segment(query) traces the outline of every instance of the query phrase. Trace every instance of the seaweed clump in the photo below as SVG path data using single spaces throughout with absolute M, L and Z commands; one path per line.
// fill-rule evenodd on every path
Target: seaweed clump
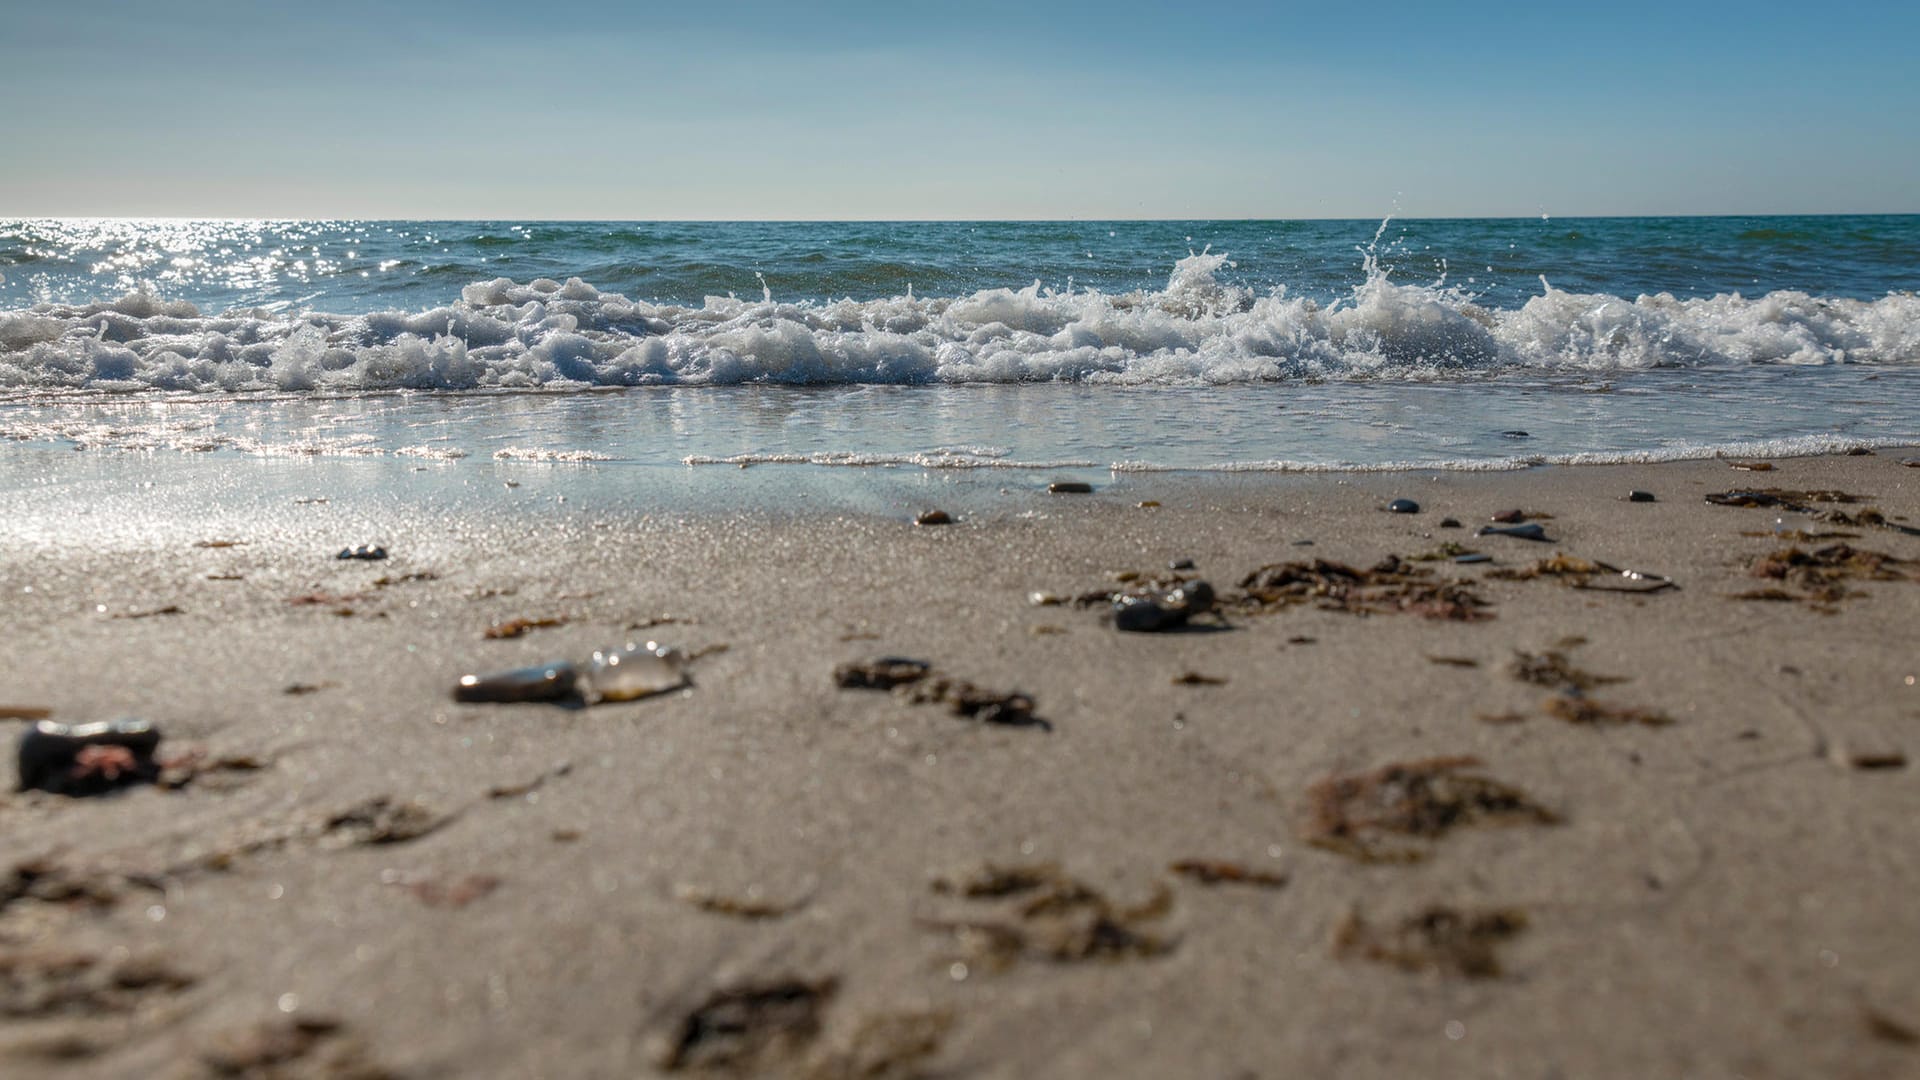
M 951 934 L 962 958 L 1000 971 L 1023 959 L 1062 963 L 1148 958 L 1162 955 L 1172 950 L 1174 942 L 1149 927 L 1171 912 L 1173 894 L 1162 884 L 1146 902 L 1130 906 L 1117 903 L 1093 887 L 1069 876 L 1052 863 L 1006 867 L 990 865 L 961 879 L 937 879 L 932 886 L 935 893 L 996 907 L 986 916 L 920 919 L 923 926 Z
M 1845 599 L 1863 595 L 1847 586 L 1846 582 L 1864 580 L 1899 581 L 1920 581 L 1920 575 L 1910 569 L 1912 562 L 1884 553 L 1840 543 L 1809 551 L 1794 545 L 1756 558 L 1749 567 L 1750 576 L 1778 584 L 1734 595 L 1736 599 L 1800 601 L 1827 609 Z
M 1538 804 L 1520 788 L 1468 771 L 1482 764 L 1472 756 L 1452 756 L 1389 764 L 1368 771 L 1330 776 L 1315 783 L 1308 791 L 1309 815 L 1303 837 L 1315 846 L 1366 862 L 1411 862 L 1426 858 L 1431 844 L 1456 828 L 1482 824 L 1554 824 L 1562 820 L 1556 813 Z
M 823 1009 L 837 988 L 837 980 L 830 978 L 814 981 L 788 978 L 748 984 L 718 990 L 685 1015 L 668 1035 L 657 1062 L 666 1071 L 731 1069 L 755 1074 L 774 1066 L 778 1059 L 811 1043 L 819 1034 Z
M 1433 578 L 1430 571 L 1391 555 L 1377 564 L 1364 570 L 1325 560 L 1271 564 L 1249 574 L 1240 582 L 1242 606 L 1261 613 L 1308 602 L 1321 609 L 1360 615 L 1406 613 L 1439 620 L 1478 621 L 1492 618 L 1488 602 L 1466 581 Z
M 909 704 L 944 703 L 951 714 L 988 724 L 1050 728 L 1048 722 L 1034 714 L 1035 702 L 1030 696 L 1016 691 L 1004 692 L 987 689 L 970 682 L 938 672 L 928 662 L 899 657 L 883 657 L 875 660 L 838 665 L 833 674 L 836 685 L 844 689 L 870 689 L 889 690 L 900 700 Z
M 1527 929 L 1527 915 L 1516 908 L 1466 911 L 1435 904 L 1387 926 L 1370 925 L 1359 913 L 1350 913 L 1334 931 L 1334 955 L 1343 958 L 1357 958 L 1392 966 L 1408 972 L 1436 972 L 1443 975 L 1473 979 L 1497 978 L 1502 972 L 1497 947 Z

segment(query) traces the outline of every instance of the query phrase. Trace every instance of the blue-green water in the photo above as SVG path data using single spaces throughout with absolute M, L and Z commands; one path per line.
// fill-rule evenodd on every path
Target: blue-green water
M 684 223 L 0 221 L 0 437 L 102 448 L 412 456 L 449 463 L 468 456 L 681 466 L 722 461 L 949 469 L 1033 465 L 1098 469 L 1479 466 L 1920 442 L 1920 216 L 1279 222 L 953 223 Z

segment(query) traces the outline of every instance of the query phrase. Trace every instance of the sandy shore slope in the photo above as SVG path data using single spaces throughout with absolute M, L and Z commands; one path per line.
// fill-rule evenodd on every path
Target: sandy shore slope
M 163 754 L 204 751 L 191 783 L 81 799 L 36 792 L 0 795 L 0 1075 L 625 1076 L 673 1069 L 792 1076 L 1070 1076 L 1883 1077 L 1920 1072 L 1920 769 L 1920 540 L 1920 474 L 1897 453 L 1781 461 L 1762 474 L 1714 462 L 1206 483 L 1163 476 L 1080 497 L 1022 488 L 941 528 L 870 514 L 520 512 L 426 514 L 315 502 L 254 533 L 227 523 L 192 542 L 194 507 L 166 508 L 103 539 L 82 518 L 0 522 L 6 625 L 0 706 L 46 708 L 66 722 L 139 714 L 164 728 Z M 454 704 L 454 679 L 651 636 L 699 651 L 687 692 L 595 708 Z M 1451 542 L 1494 556 L 1492 563 L 1412 562 L 1435 580 L 1460 579 L 1485 608 L 1419 602 L 1417 580 L 1365 594 L 1372 614 L 1238 598 L 1258 567 L 1319 558 L 1363 569 Z M 1115 573 L 1163 574 L 1179 558 L 1228 598 L 1227 616 L 1176 634 L 1121 634 L 1092 610 L 1029 601 L 1118 588 Z M 883 655 L 913 656 L 982 687 L 1030 694 L 1050 727 L 983 724 L 894 694 L 835 686 L 835 665 Z M 1679 588 L 1640 595 L 1496 577 L 1556 553 L 1669 575 Z M 1821 598 L 1807 571 L 1755 577 L 1761 556 L 1845 544 L 1903 559 Z M 1708 505 L 1706 493 L 1761 487 L 1858 493 L 1870 501 L 1798 505 L 1888 520 L 1849 526 L 1802 512 Z M 1342 805 L 1315 785 L 1329 777 L 1451 756 L 1479 759 L 1424 783 L 1411 773 Z M 1544 512 L 1549 544 L 1472 533 L 1505 509 Z M 1663 713 L 1663 724 L 1568 722 L 1591 704 Z M 1184 860 L 1221 861 L 1260 881 L 1207 881 L 1171 868 Z M 1516 655 L 1551 652 L 1576 673 L 1517 679 Z M 384 563 L 335 561 L 335 549 L 374 539 L 393 553 Z M 564 619 L 509 640 L 482 638 L 492 622 Z M 1365 828 L 1367 813 L 1401 813 L 1412 832 Z M 1621 680 L 1561 693 L 1579 672 Z M 1398 495 L 1424 505 L 1416 516 L 1382 511 Z M 27 721 L 1 721 L 9 748 Z

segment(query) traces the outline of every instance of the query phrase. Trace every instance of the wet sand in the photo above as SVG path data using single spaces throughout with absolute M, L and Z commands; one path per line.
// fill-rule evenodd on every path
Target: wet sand
M 1773 527 L 1858 534 L 1802 540 L 1920 560 L 1920 535 L 1772 509 L 1707 505 L 1705 493 L 1751 488 L 1840 489 L 1872 500 L 1810 506 L 1920 527 L 1920 472 L 1889 453 L 1780 461 L 1764 474 L 1706 462 L 1478 474 L 1330 476 L 1198 485 L 1164 476 L 1070 497 L 1022 486 L 937 528 L 911 524 L 936 498 L 888 513 L 659 513 L 603 506 L 427 512 L 379 501 L 312 503 L 249 532 L 244 519 L 197 527 L 191 505 L 157 505 L 107 531 L 78 516 L 0 522 L 8 630 L 0 705 L 46 707 L 58 721 L 142 715 L 164 729 L 162 752 L 203 751 L 190 783 L 77 799 L 31 791 L 0 796 L 0 1072 L 8 1076 L 634 1076 L 669 1070 L 790 1076 L 1892 1076 L 1920 1069 L 1920 809 L 1919 562 L 1810 598 L 1805 572 L 1756 578 L 1753 561 L 1791 546 Z M 689 691 L 591 708 L 453 703 L 455 678 L 651 637 L 697 652 Z M 1487 602 L 1435 619 L 1371 592 L 1373 614 L 1239 599 L 1239 583 L 1260 566 L 1319 558 L 1363 569 L 1455 542 L 1494 557 L 1490 564 L 1411 563 Z M 1117 572 L 1162 573 L 1178 558 L 1227 596 L 1226 614 L 1172 634 L 1120 634 L 1093 609 L 1032 605 L 1029 594 L 1111 591 Z M 982 688 L 1030 694 L 1048 727 L 984 724 L 892 693 L 835 686 L 835 665 L 886 655 L 912 656 Z M 1679 588 L 1637 595 L 1494 577 L 1557 553 L 1668 575 Z M 1494 512 L 1545 511 L 1548 544 L 1472 533 Z M 1659 714 L 1671 723 L 1569 723 L 1559 699 Z M 1343 803 L 1328 778 L 1457 756 L 1395 775 Z M 381 563 L 334 560 L 339 547 L 375 541 L 392 554 Z M 513 618 L 565 620 L 497 641 L 484 631 Z M 1515 677 L 1516 653 L 1534 654 L 1542 683 Z M 1619 679 L 1562 693 L 1577 672 Z M 1381 510 L 1395 496 L 1419 500 L 1416 516 Z M 1769 587 L 1798 599 L 1732 599 Z M 9 748 L 26 721 L 0 720 Z

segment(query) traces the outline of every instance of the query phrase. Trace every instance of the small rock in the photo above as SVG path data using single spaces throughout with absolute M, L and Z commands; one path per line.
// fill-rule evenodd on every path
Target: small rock
M 1314 541 L 1310 539 L 1298 539 L 1291 542 L 1291 546 L 1314 546 Z
M 1169 561 L 1169 569 L 1174 571 L 1194 569 L 1196 565 L 1194 560 L 1190 558 L 1181 558 Z
M 919 514 L 915 519 L 915 524 L 922 526 L 934 526 L 951 524 L 953 520 L 949 514 L 942 510 L 934 509 Z
M 1050 493 L 1061 494 L 1087 494 L 1093 491 L 1092 485 L 1086 482 L 1074 481 L 1056 481 L 1049 484 L 1047 489 Z
M 1526 516 L 1523 510 L 1516 509 L 1503 511 L 1493 514 L 1490 518 L 1491 522 L 1502 524 L 1516 524 L 1524 521 Z
M 1439 528 L 1452 529 L 1464 527 L 1460 521 L 1452 517 L 1442 518 L 1439 524 Z
M 1480 536 L 1499 535 L 1528 540 L 1545 542 L 1549 539 L 1545 533 L 1544 527 L 1536 523 L 1503 527 L 1483 526 L 1475 534 Z
M 1648 491 L 1636 489 L 1630 491 L 1627 497 L 1628 501 L 1639 503 L 1648 503 L 1657 501 L 1655 495 Z
M 1420 512 L 1420 504 L 1410 499 L 1400 498 L 1390 502 L 1386 508 L 1387 512 L 1402 514 L 1416 514 Z
M 461 677 L 453 693 L 455 700 L 467 703 L 507 703 L 553 701 L 569 698 L 575 694 L 580 673 L 574 664 L 567 662 L 555 662 L 483 676 L 470 674 Z
M 1845 451 L 1845 456 L 1874 456 L 1874 451 L 1864 447 L 1853 447 Z
M 23 733 L 17 746 L 18 786 L 21 791 L 36 789 L 74 796 L 97 794 L 122 785 L 152 781 L 160 771 L 153 757 L 161 738 L 158 729 L 143 719 L 122 719 L 71 726 L 50 720 L 39 720 Z
M 387 559 L 388 555 L 384 547 L 368 545 L 363 545 L 356 547 L 343 548 L 335 557 L 341 560 L 352 560 L 375 561 Z
M 1529 432 L 1522 430 L 1515 429 L 1500 432 L 1502 437 L 1512 439 L 1523 439 L 1531 437 Z
M 1114 601 L 1113 613 L 1116 629 L 1129 632 L 1161 632 L 1185 625 L 1192 616 L 1211 610 L 1215 600 L 1215 593 L 1211 585 L 1204 581 L 1191 581 L 1164 593 L 1136 596 L 1121 596 Z

